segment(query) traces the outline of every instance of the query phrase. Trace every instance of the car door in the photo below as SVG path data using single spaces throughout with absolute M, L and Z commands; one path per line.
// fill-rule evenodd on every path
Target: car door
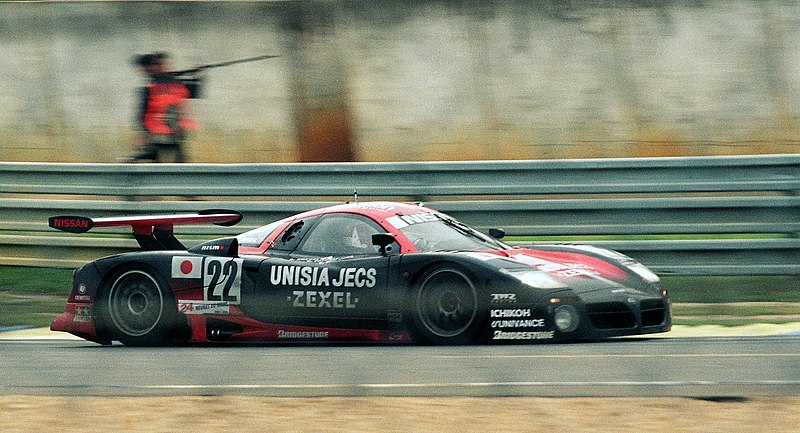
M 384 231 L 377 223 L 361 215 L 345 213 L 334 213 L 321 216 L 316 221 L 298 230 L 303 232 L 294 249 L 286 259 L 280 258 L 265 261 L 260 269 L 261 279 L 260 290 L 268 297 L 265 306 L 269 315 L 283 318 L 282 322 L 306 326 L 326 327 L 381 328 L 386 320 L 386 307 L 387 277 L 389 258 L 381 254 L 371 241 L 372 234 Z M 286 233 L 294 228 L 290 224 Z

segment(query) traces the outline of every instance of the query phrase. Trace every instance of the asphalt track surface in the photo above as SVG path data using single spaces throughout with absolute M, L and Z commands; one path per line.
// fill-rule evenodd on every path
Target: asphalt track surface
M 240 395 L 297 397 L 330 396 L 611 396 L 619 397 L 676 396 L 711 398 L 800 395 L 800 335 L 696 338 L 629 338 L 590 343 L 440 347 L 419 346 L 319 345 L 200 345 L 169 348 L 131 348 L 118 345 L 102 346 L 78 340 L 0 340 L 0 395 L 118 396 L 187 395 Z

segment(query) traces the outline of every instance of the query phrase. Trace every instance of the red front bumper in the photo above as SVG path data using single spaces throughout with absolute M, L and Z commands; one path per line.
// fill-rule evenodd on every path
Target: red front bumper
M 93 306 L 90 304 L 69 302 L 65 308 L 65 312 L 53 319 L 50 326 L 50 330 L 70 333 L 84 339 L 100 343 L 106 343 L 98 338 L 93 317 Z

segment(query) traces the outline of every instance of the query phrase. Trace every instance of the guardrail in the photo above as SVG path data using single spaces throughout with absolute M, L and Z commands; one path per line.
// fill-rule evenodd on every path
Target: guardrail
M 296 197 L 301 196 L 346 197 L 356 188 L 360 194 L 372 196 L 400 196 L 427 197 L 485 195 L 587 194 L 777 191 L 800 191 L 796 155 L 771 156 L 568 160 L 454 162 L 272 164 L 86 164 L 0 163 L 0 193 L 17 194 L 53 194 L 115 196 L 215 196 L 234 197 L 257 196 Z
M 80 164 L 0 163 L 0 264 L 71 267 L 103 255 L 137 248 L 132 240 L 106 237 L 115 230 L 80 236 L 58 233 L 46 228 L 47 217 L 57 214 L 82 214 L 104 216 L 192 211 L 208 208 L 230 208 L 242 211 L 246 218 L 237 227 L 178 227 L 178 234 L 190 238 L 187 244 L 238 232 L 308 209 L 354 199 L 354 190 L 361 201 L 381 199 L 422 201 L 477 228 L 503 227 L 510 236 L 569 236 L 632 255 L 661 274 L 704 275 L 800 275 L 800 159 L 800 155 L 523 161 L 364 163 L 284 164 Z M 655 235 L 663 239 L 652 240 L 639 235 Z

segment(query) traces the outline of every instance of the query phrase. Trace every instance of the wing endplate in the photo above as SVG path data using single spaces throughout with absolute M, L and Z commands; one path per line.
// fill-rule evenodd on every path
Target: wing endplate
M 94 226 L 94 222 L 91 218 L 78 216 L 54 216 L 49 218 L 48 223 L 49 227 L 63 231 L 73 233 L 83 233 L 89 230 Z

